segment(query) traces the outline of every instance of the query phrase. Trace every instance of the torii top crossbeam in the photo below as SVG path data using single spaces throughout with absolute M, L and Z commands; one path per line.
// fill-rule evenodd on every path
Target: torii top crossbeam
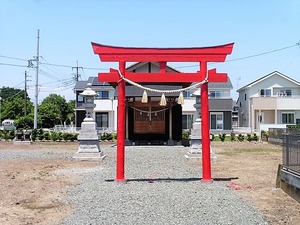
M 125 181 L 124 175 L 125 163 L 125 146 L 124 141 L 125 137 L 124 133 L 125 121 L 125 79 L 120 79 L 119 72 L 125 78 L 138 83 L 149 82 L 155 83 L 160 82 L 172 83 L 173 82 L 200 82 L 204 81 L 201 86 L 201 101 L 202 131 L 202 181 L 212 181 L 211 176 L 210 151 L 209 115 L 208 96 L 208 82 L 227 82 L 227 73 L 217 73 L 215 69 L 207 70 L 207 62 L 224 62 L 228 54 L 231 54 L 234 43 L 216 46 L 187 48 L 147 48 L 125 47 L 110 46 L 92 43 L 94 53 L 99 55 L 101 61 L 106 62 L 119 62 L 119 70 L 111 69 L 109 73 L 99 73 L 98 80 L 103 82 L 118 83 L 118 106 L 117 149 L 117 160 L 116 181 Z M 126 62 L 158 62 L 161 70 L 157 73 L 133 73 L 125 70 Z M 195 73 L 175 73 L 166 71 L 166 66 L 167 62 L 199 62 L 200 70 Z
M 228 54 L 232 53 L 233 43 L 218 46 L 208 47 L 186 48 L 142 48 L 122 47 L 110 46 L 92 43 L 94 53 L 99 55 L 101 61 L 106 62 L 160 62 L 160 73 L 151 73 L 151 75 L 147 73 L 133 73 L 125 70 L 123 76 L 135 82 L 166 82 L 170 83 L 175 82 L 200 82 L 206 77 L 206 70 L 204 76 L 201 76 L 200 71 L 196 73 L 166 73 L 166 62 L 224 62 Z M 227 82 L 227 73 L 217 73 L 215 68 L 211 70 L 208 70 L 208 82 Z M 99 73 L 99 80 L 103 82 L 109 82 L 118 81 L 120 78 L 117 70 L 111 69 L 109 73 Z M 164 76 L 161 75 L 165 72 Z
M 106 62 L 118 62 L 122 61 L 127 62 L 188 62 L 198 62 L 202 61 L 211 62 L 224 62 L 228 54 L 231 54 L 233 46 L 233 43 L 223 45 L 207 47 L 180 48 L 147 48 L 125 47 L 121 47 L 104 45 L 93 43 L 92 42 L 92 46 L 94 50 L 94 53 L 99 55 L 101 61 Z

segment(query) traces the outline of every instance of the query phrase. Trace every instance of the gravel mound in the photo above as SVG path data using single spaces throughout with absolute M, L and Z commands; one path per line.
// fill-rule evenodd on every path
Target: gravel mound
M 220 224 L 236 224 L 241 225 L 266 224 L 261 214 L 256 211 L 253 207 L 245 202 L 231 190 L 226 186 L 227 182 L 223 181 L 216 181 L 211 184 L 200 182 L 199 178 L 202 173 L 198 166 L 197 168 L 184 157 L 188 150 L 187 148 L 177 146 L 173 147 L 168 147 L 154 146 L 148 147 L 135 146 L 131 147 L 126 147 L 125 177 L 127 178 L 127 183 L 119 183 L 112 181 L 115 177 L 115 159 L 116 147 L 101 147 L 107 157 L 99 164 L 97 171 L 90 170 L 80 184 L 69 189 L 68 194 L 67 201 L 74 204 L 76 208 L 73 214 L 67 217 L 60 223 L 61 225 L 110 224 Z

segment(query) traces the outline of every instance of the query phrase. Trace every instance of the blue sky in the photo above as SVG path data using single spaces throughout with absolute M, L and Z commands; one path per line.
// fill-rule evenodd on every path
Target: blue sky
M 300 81 L 300 46 L 295 44 L 300 42 L 300 1 L 294 0 L 266 0 L 262 1 L 214 0 L 209 1 L 193 0 L 186 1 L 166 0 L 128 0 L 124 1 L 118 0 L 75 0 L 71 1 L 51 0 L 0 0 L 0 87 L 5 86 L 20 88 L 24 88 L 24 75 L 25 69 L 30 76 L 28 84 L 30 97 L 34 99 L 34 88 L 36 76 L 35 69 L 26 67 L 28 59 L 32 59 L 36 55 L 37 41 L 37 30 L 40 29 L 40 51 L 41 61 L 39 79 L 40 90 L 39 99 L 46 97 L 51 93 L 55 93 L 65 96 L 67 100 L 74 99 L 72 79 L 75 71 L 76 60 L 83 69 L 79 70 L 83 81 L 90 76 L 95 76 L 104 69 L 117 66 L 113 64 L 100 62 L 98 57 L 94 55 L 90 43 L 95 42 L 109 45 L 143 47 L 197 47 L 218 45 L 235 42 L 233 53 L 227 57 L 228 62 L 220 64 L 210 64 L 209 68 L 216 67 L 219 72 L 227 72 L 234 86 L 233 97 L 236 97 L 235 90 L 263 76 L 276 70 L 290 77 Z M 198 67 L 182 67 L 198 65 L 192 62 L 191 64 L 170 64 L 183 72 L 197 71 Z M 241 60 L 234 60 L 240 58 L 273 51 L 264 55 Z M 280 51 L 276 51 L 289 46 L 295 46 Z M 55 64 L 60 66 L 46 65 Z

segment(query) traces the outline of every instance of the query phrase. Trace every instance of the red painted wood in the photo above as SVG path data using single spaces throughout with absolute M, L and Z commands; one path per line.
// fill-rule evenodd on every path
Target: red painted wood
M 166 73 L 166 62 L 159 62 L 160 68 L 160 73 Z
M 180 55 L 156 54 L 149 54 L 141 57 L 141 55 L 137 55 L 133 54 L 135 55 L 123 55 L 119 56 L 115 55 L 109 55 L 105 56 L 101 55 L 99 56 L 102 62 L 118 62 L 118 60 L 125 60 L 129 62 L 153 62 L 166 60 L 169 62 L 193 62 L 206 61 L 206 60 L 210 62 L 224 62 L 226 58 L 226 54 L 214 55 L 186 55 L 188 56 Z
M 225 61 L 227 55 L 231 54 L 234 43 L 225 44 L 225 45 L 206 47 L 180 48 L 143 48 L 123 47 L 103 45 L 92 42 L 92 45 L 94 53 L 99 55 L 101 61 L 106 62 L 118 62 L 122 61 L 131 62 L 198 62 L 202 61 L 211 62 L 221 62 Z
M 209 130 L 210 132 L 209 117 L 209 111 L 208 90 L 208 83 L 205 83 L 201 85 L 201 117 L 202 145 L 202 179 L 200 180 L 207 182 L 212 182 L 211 173 L 210 149 L 210 135 Z M 202 77 L 206 77 L 207 66 L 207 62 L 201 62 L 201 71 Z
M 118 120 L 117 129 L 117 149 L 116 168 L 116 176 L 115 181 L 117 181 L 124 182 L 125 180 L 125 95 L 126 97 L 125 90 L 125 82 L 126 81 L 122 80 L 118 83 L 118 110 L 117 108 L 118 113 L 117 122 Z M 123 74 L 125 71 L 125 62 L 120 62 L 119 65 L 119 69 Z
M 124 73 L 123 76 L 132 81 L 140 83 L 157 82 L 175 83 L 182 82 L 199 82 L 203 81 L 203 79 L 200 74 L 200 72 L 196 73 L 164 73 L 164 76 L 160 73 L 136 73 L 125 71 L 125 75 Z M 117 82 L 121 79 L 117 70 L 112 69 L 111 68 L 110 73 L 99 73 L 98 76 L 98 80 L 101 82 Z M 211 82 L 227 82 L 228 77 L 226 73 L 217 73 L 216 70 L 217 69 L 213 69 L 208 71 L 208 81 Z

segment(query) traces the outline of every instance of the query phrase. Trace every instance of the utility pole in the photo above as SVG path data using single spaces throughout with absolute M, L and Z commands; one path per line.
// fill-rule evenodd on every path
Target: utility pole
M 24 95 L 24 113 L 26 117 L 27 113 L 27 81 L 31 81 L 26 78 L 28 78 L 27 71 L 25 71 L 25 80 Z
M 76 81 L 78 81 L 80 76 L 79 71 L 79 69 L 83 69 L 83 67 L 78 67 L 78 61 L 75 62 L 77 62 L 77 66 L 76 67 L 72 67 L 72 69 L 76 69 L 75 80 Z
M 34 129 L 38 128 L 37 127 L 38 111 L 38 83 L 39 65 L 39 41 L 40 37 L 39 32 L 39 28 L 37 31 L 37 55 L 33 58 L 35 59 L 28 60 L 28 66 L 29 68 L 33 68 L 34 66 L 35 65 L 31 62 L 35 61 L 36 63 L 36 75 L 35 92 L 34 110 Z
M 39 34 L 39 30 L 38 28 L 37 39 L 37 54 L 35 59 L 36 63 L 36 79 L 35 90 L 35 94 L 34 111 L 34 129 L 38 128 L 37 127 L 38 111 L 38 81 L 39 65 L 39 38 L 40 38 Z
M 25 71 L 25 80 L 24 95 L 24 114 L 26 117 L 27 113 L 27 71 Z

